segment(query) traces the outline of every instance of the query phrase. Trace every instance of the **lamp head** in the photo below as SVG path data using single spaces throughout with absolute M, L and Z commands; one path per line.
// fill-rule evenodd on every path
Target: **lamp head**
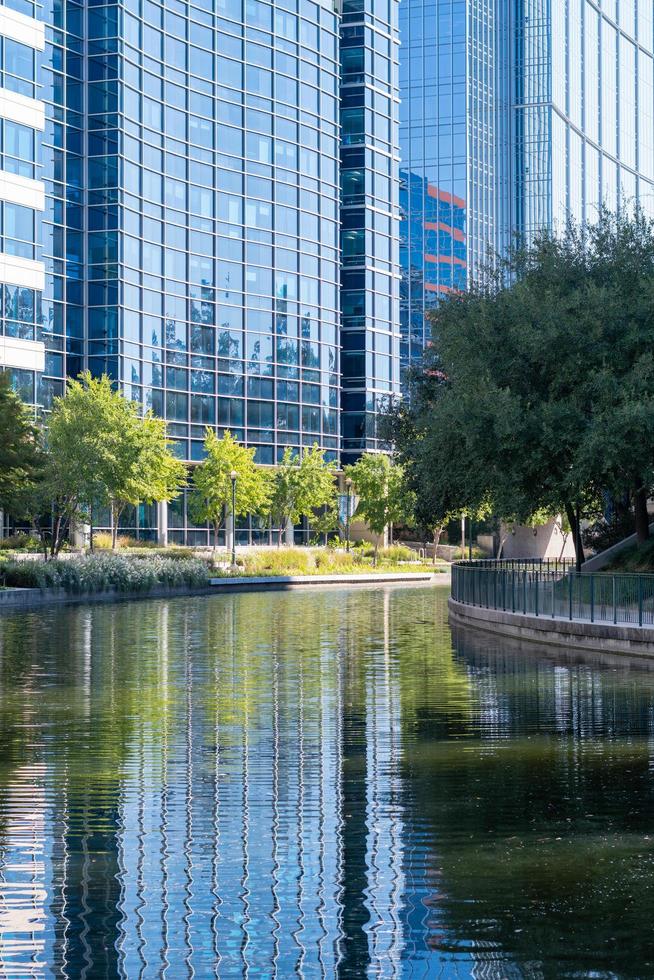
M 234 470 L 232 470 L 230 476 L 231 476 L 231 480 L 234 481 L 237 479 L 237 472 Z
M 345 481 L 346 486 L 349 490 L 351 488 L 352 484 L 352 479 L 349 477 L 347 477 Z

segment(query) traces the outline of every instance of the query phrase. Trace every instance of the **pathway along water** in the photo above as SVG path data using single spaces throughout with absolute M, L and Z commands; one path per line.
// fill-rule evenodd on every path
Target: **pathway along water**
M 575 662 L 482 634 L 449 633 L 445 588 L 379 586 L 369 589 L 228 595 L 5 614 L 0 621 L 0 975 L 17 977 L 238 978 L 493 977 L 654 977 L 654 673 L 644 667 Z

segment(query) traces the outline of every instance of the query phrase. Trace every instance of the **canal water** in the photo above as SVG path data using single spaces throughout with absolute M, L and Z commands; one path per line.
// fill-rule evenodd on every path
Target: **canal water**
M 62 608 L 0 617 L 0 977 L 149 978 L 477 978 L 654 977 L 654 672 L 628 663 L 598 664 L 448 629 L 445 588 L 379 586 L 373 589 L 295 591 Z

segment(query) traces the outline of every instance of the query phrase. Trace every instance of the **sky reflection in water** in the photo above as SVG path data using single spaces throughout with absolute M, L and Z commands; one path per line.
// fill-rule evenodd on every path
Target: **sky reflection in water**
M 381 978 L 654 977 L 650 915 L 654 900 L 654 673 L 627 665 L 591 665 L 469 634 L 450 635 L 446 622 L 446 590 L 412 586 L 181 599 L 4 615 L 0 622 L 0 977 L 133 978 Z

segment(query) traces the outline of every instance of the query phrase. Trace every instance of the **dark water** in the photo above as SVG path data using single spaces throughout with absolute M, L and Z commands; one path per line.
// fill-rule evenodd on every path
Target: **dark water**
M 472 635 L 449 635 L 444 588 L 382 588 L 364 590 L 245 595 L 63 609 L 0 618 L 0 977 L 135 978 L 465 978 L 654 977 L 654 673 L 638 667 L 580 664 Z

